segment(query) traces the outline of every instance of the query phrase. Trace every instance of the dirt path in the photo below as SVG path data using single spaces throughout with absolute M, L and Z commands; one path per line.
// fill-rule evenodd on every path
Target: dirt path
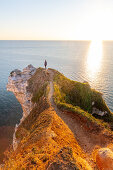
M 47 71 L 50 73 L 50 86 L 49 99 L 52 106 L 58 115 L 68 126 L 70 128 L 79 144 L 84 151 L 88 156 L 88 162 L 90 162 L 90 164 L 93 164 L 92 160 L 91 162 L 92 157 L 91 154 L 96 145 L 98 145 L 102 147 L 105 147 L 107 144 L 105 140 L 97 134 L 89 132 L 84 128 L 82 122 L 81 122 L 76 119 L 76 115 L 72 113 L 73 114 L 69 114 L 65 112 L 65 113 L 59 110 L 56 106 L 53 99 L 54 88 L 53 85 L 53 72 L 50 70 Z

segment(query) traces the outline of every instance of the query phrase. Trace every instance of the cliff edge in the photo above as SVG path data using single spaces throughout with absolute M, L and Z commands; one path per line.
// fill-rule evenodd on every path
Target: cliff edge
M 65 169 L 69 170 L 72 169 L 92 169 L 99 168 L 101 164 L 95 163 L 99 161 L 97 155 L 97 161 L 95 154 L 100 153 L 99 150 L 100 148 L 105 147 L 112 142 L 113 138 L 112 132 L 113 116 L 102 97 L 102 94 L 94 90 L 90 86 L 87 82 L 83 83 L 78 82 L 67 79 L 66 77 L 57 71 L 52 69 L 46 70 L 42 68 L 35 69 L 31 64 L 22 71 L 18 70 L 11 71 L 9 78 L 7 88 L 8 91 L 12 91 L 22 106 L 23 112 L 23 116 L 21 120 L 19 125 L 16 125 L 15 132 L 13 138 L 13 147 L 6 154 L 6 159 L 3 168 L 6 169 L 46 169 L 50 170 Z

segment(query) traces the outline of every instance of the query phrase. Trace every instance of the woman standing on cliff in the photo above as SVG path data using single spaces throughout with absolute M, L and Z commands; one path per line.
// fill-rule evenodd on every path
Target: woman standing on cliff
M 47 63 L 46 59 L 44 63 L 45 68 L 46 70 Z

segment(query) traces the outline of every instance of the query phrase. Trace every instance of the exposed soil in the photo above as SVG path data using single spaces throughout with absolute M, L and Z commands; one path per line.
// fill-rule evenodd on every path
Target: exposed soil
M 94 166 L 94 163 L 92 159 L 92 152 L 93 150 L 97 145 L 101 147 L 106 147 L 111 141 L 112 143 L 113 137 L 111 135 L 107 134 L 107 132 L 103 129 L 99 130 L 95 128 L 92 128 L 92 130 L 87 130 L 89 129 L 85 128 L 86 126 L 85 121 L 83 122 L 81 118 L 77 115 L 74 113 L 62 111 L 58 109 L 54 102 L 53 97 L 54 90 L 53 83 L 53 78 L 54 72 L 53 74 L 52 70 L 48 70 L 48 71 L 50 75 L 50 85 L 49 100 L 52 106 L 56 112 L 61 118 L 68 126 L 73 133 L 75 137 L 78 142 L 78 143 L 84 151 L 85 152 L 87 156 L 87 160 L 91 166 Z

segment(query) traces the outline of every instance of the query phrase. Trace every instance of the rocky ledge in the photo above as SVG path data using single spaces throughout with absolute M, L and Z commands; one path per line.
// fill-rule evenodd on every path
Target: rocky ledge
M 32 95 L 31 93 L 27 91 L 28 82 L 27 84 L 27 82 L 36 71 L 36 68 L 31 65 L 28 65 L 27 67 L 22 70 L 24 71 L 21 71 L 17 69 L 13 70 L 10 74 L 9 78 L 8 79 L 7 90 L 13 92 L 17 99 L 21 105 L 23 110 L 23 115 L 20 121 L 20 125 L 22 121 L 24 121 L 24 120 L 29 114 L 33 107 L 33 105 L 31 101 Z M 13 139 L 13 146 L 14 150 L 16 149 L 17 145 L 17 141 L 15 135 L 15 134 L 14 132 Z M 17 128 L 19 125 L 16 125 L 15 130 L 16 133 Z

